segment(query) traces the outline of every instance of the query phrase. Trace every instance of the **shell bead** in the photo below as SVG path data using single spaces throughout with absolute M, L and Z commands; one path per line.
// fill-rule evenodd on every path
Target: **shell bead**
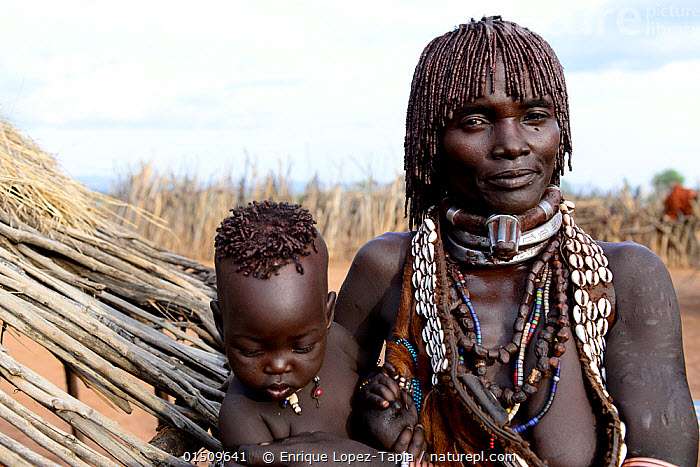
M 596 305 L 591 301 L 589 301 L 586 307 L 586 315 L 589 320 L 595 320 L 597 319 L 598 311 Z
M 428 236 L 427 241 L 432 244 L 433 244 L 436 242 L 437 238 L 437 234 L 435 231 L 431 231 L 429 235 Z
M 603 319 L 598 321 L 598 331 L 601 336 L 605 336 L 608 330 L 609 325 L 607 319 Z
M 627 451 L 627 446 L 626 444 L 622 444 L 622 445 L 620 448 L 620 452 L 618 461 L 618 465 L 621 465 L 624 461 L 626 459 Z
M 596 260 L 591 256 L 587 256 L 585 259 L 585 263 L 588 268 L 592 270 L 594 270 L 598 268 L 598 264 Z
M 585 307 L 587 304 L 589 300 L 589 296 L 587 292 L 583 289 L 579 289 L 575 291 L 574 296 L 575 300 L 580 306 Z

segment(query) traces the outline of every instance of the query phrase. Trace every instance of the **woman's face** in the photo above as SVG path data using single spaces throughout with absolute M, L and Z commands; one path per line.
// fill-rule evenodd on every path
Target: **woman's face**
M 497 60 L 493 78 L 493 93 L 486 94 L 460 109 L 448 123 L 442 136 L 443 164 L 448 195 L 455 199 L 459 207 L 472 213 L 486 216 L 497 213 L 506 214 L 519 214 L 536 205 L 540 200 L 551 179 L 559 143 L 560 130 L 555 118 L 553 101 L 548 95 L 543 98 L 532 95 L 529 86 L 522 100 L 512 98 L 505 93 L 505 74 L 502 60 Z

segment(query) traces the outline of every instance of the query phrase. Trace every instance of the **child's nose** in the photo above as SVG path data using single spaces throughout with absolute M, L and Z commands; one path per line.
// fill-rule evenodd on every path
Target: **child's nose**
M 283 374 L 291 371 L 291 364 L 290 360 L 281 356 L 274 356 L 268 360 L 267 365 L 266 363 L 265 371 L 270 374 Z

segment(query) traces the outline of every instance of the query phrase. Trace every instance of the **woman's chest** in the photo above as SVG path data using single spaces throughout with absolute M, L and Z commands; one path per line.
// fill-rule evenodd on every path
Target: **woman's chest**
M 572 337 L 564 342 L 549 337 L 545 339 L 540 338 L 554 301 L 545 305 L 544 301 L 554 296 L 551 290 L 544 291 L 544 282 L 535 285 L 534 290 L 528 288 L 526 277 L 518 270 L 509 274 L 464 275 L 467 293 L 460 293 L 459 287 L 454 287 L 458 295 L 468 295 L 470 309 L 469 322 L 479 322 L 480 340 L 483 347 L 489 350 L 516 345 L 517 349 L 508 362 L 503 362 L 496 359 L 480 359 L 487 362 L 485 378 L 497 394 L 509 389 L 517 392 L 516 382 L 535 382 L 536 392 L 528 394 L 527 400 L 515 407 L 516 413 L 509 426 L 525 428 L 521 435 L 530 441 L 535 452 L 550 465 L 591 465 L 596 457 L 598 431 L 595 414 L 587 395 L 576 343 Z M 551 357 L 554 344 L 562 344 L 557 349 L 558 365 L 543 365 L 549 371 L 541 373 L 542 365 L 537 365 L 543 354 Z M 478 356 L 470 355 L 468 359 L 479 361 Z M 532 335 L 530 339 L 523 338 L 529 331 Z M 523 315 L 526 325 L 523 330 Z

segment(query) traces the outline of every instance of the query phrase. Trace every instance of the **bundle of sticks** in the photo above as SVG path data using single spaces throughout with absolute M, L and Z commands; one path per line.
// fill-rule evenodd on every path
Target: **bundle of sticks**
M 221 445 L 208 431 L 215 426 L 223 394 L 221 388 L 228 375 L 225 355 L 209 309 L 209 301 L 215 297 L 213 270 L 193 261 L 161 249 L 115 222 L 110 205 L 120 202 L 94 192 L 64 175 L 54 160 L 21 134 L 8 122 L 0 118 L 0 321 L 4 331 L 8 326 L 49 350 L 88 386 L 128 413 L 134 404 L 189 437 L 197 446 L 217 451 Z M 146 443 L 14 359 L 22 349 L 4 348 L 0 340 L 0 376 L 109 452 L 110 458 L 53 425 L 0 390 L 0 416 L 70 466 L 101 465 L 187 465 L 183 460 Z M 0 462 L 9 465 L 56 465 L 0 432 Z M 139 381 L 154 387 L 159 396 L 145 388 Z

